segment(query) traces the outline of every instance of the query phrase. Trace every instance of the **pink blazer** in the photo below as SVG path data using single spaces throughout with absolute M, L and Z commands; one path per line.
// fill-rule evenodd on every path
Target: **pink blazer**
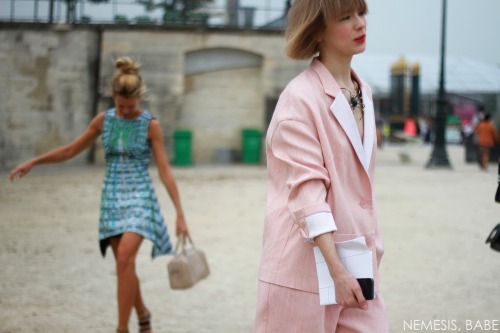
M 266 136 L 266 145 L 268 176 L 267 202 L 261 263 L 259 269 L 259 279 L 266 282 L 310 292 L 318 293 L 318 284 L 313 251 L 314 237 L 327 232 L 334 232 L 334 241 L 344 241 L 363 235 L 373 253 L 375 285 L 378 292 L 379 279 L 378 268 L 383 252 L 383 242 L 377 224 L 373 178 L 376 147 L 375 120 L 371 89 L 364 81 L 359 80 L 365 106 L 364 125 L 364 137 L 362 141 L 349 105 L 340 88 L 326 67 L 315 58 L 308 69 L 292 80 L 281 94 Z

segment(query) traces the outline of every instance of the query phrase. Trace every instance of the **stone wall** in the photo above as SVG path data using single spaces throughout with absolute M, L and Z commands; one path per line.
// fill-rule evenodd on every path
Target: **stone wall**
M 10 167 L 28 158 L 69 142 L 85 129 L 92 116 L 92 101 L 94 94 L 95 79 L 93 74 L 98 56 L 96 44 L 97 35 L 95 32 L 82 30 L 66 32 L 24 28 L 22 29 L 0 29 L 0 168 Z M 81 154 L 70 163 L 83 164 L 87 158 L 86 154 Z
M 287 60 L 283 52 L 283 35 L 275 32 L 208 29 L 175 29 L 152 27 L 77 26 L 60 29 L 44 25 L 13 24 L 1 23 L 0 28 L 0 100 L 0 168 L 9 168 L 33 156 L 70 142 L 84 130 L 96 112 L 103 111 L 112 106 L 112 100 L 109 96 L 109 83 L 114 70 L 113 61 L 124 54 L 141 61 L 142 75 L 148 89 L 148 96 L 142 103 L 159 121 L 163 129 L 165 145 L 170 158 L 173 154 L 173 134 L 177 128 L 190 128 L 193 132 L 193 159 L 195 163 L 214 163 L 214 149 L 221 147 L 241 149 L 241 129 L 248 127 L 266 130 L 266 99 L 276 98 L 289 80 L 306 67 L 307 63 Z M 84 164 L 91 153 L 99 163 L 103 161 L 101 144 L 97 142 L 97 150 L 79 156 L 68 163 Z M 186 67 L 188 55 L 205 50 L 210 56 L 199 55 L 195 60 L 196 71 Z M 100 64 L 98 81 L 96 77 L 96 64 Z M 220 58 L 228 59 L 226 68 Z M 94 98 L 98 99 L 97 108 L 94 108 Z M 241 62 L 237 59 L 240 52 Z

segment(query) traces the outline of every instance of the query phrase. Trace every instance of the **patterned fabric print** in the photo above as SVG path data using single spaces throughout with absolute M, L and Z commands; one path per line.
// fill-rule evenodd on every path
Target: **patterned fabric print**
M 172 253 L 172 247 L 166 227 L 148 170 L 152 152 L 147 136 L 149 122 L 153 117 L 149 112 L 145 111 L 136 119 L 123 119 L 115 117 L 115 109 L 106 111 L 103 127 L 102 138 L 104 146 L 106 163 L 106 171 L 102 187 L 101 208 L 99 231 L 99 236 L 101 251 L 104 257 L 109 242 L 109 238 L 127 232 L 134 232 L 153 242 L 152 257 Z

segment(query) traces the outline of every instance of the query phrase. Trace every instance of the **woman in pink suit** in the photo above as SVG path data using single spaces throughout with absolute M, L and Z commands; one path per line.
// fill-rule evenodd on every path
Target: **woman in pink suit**
M 370 87 L 351 69 L 351 58 L 365 50 L 367 5 L 364 0 L 295 0 L 287 18 L 286 49 L 288 57 L 300 60 L 313 58 L 309 68 L 292 80 L 281 94 L 267 133 L 266 142 L 268 173 L 267 203 L 261 263 L 259 269 L 259 281 L 255 333 L 331 333 L 335 332 L 384 333 L 389 332 L 384 302 L 379 290 L 378 268 L 383 252 L 383 242 L 377 223 L 373 181 L 376 144 L 375 117 Z M 367 301 L 356 279 L 345 269 L 338 256 L 335 243 L 354 239 L 364 235 L 367 246 L 372 252 L 375 299 Z M 315 246 L 319 247 L 335 285 L 336 305 L 320 306 L 317 275 L 313 250 Z

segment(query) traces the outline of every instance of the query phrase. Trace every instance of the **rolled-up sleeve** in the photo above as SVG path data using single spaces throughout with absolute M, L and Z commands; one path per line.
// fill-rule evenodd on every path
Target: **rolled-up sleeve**
M 277 126 L 271 140 L 272 154 L 286 165 L 287 175 L 287 180 L 286 184 L 289 190 L 288 207 L 304 238 L 310 241 L 322 234 L 335 231 L 336 227 L 330 207 L 326 202 L 327 190 L 330 185 L 330 179 L 324 164 L 321 146 L 315 131 L 305 123 L 297 120 L 283 120 Z

